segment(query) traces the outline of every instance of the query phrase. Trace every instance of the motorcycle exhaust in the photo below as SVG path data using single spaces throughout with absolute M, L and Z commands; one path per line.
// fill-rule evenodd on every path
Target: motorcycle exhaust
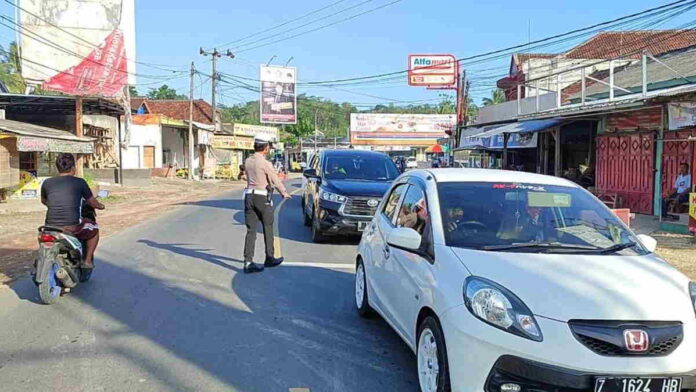
M 71 277 L 69 273 L 64 269 L 66 268 L 61 268 L 56 271 L 56 277 L 60 280 L 64 287 L 68 288 L 72 288 L 76 286 L 77 284 Z

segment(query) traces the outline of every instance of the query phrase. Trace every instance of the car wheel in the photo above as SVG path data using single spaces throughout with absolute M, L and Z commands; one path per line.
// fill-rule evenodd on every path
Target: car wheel
M 439 324 L 435 318 L 429 316 L 424 319 L 419 328 L 417 352 L 417 364 L 419 383 L 422 392 L 447 392 L 451 391 L 449 379 L 449 373 L 446 348 L 443 334 Z
M 312 231 L 312 238 L 313 242 L 318 243 L 324 242 L 325 241 L 325 237 L 320 228 L 319 227 L 319 219 L 315 212 L 314 214 L 313 212 L 313 218 L 311 223 Z
M 306 201 L 303 197 L 302 210 L 303 217 L 304 225 L 304 226 L 309 227 L 312 225 L 312 221 L 311 217 L 307 214 L 306 209 Z
M 364 318 L 367 318 L 373 315 L 374 311 L 370 306 L 368 300 L 368 293 L 366 275 L 365 268 L 362 260 L 359 259 L 356 266 L 355 283 L 355 291 L 356 307 L 359 315 Z

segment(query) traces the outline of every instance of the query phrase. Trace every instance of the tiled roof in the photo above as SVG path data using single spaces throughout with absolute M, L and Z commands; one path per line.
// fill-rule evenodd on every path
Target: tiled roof
M 190 101 L 186 100 L 164 100 L 142 99 L 140 103 L 144 102 L 149 114 L 161 114 L 174 119 L 189 121 L 189 113 Z M 193 121 L 208 124 L 212 124 L 212 106 L 203 99 L 194 100 Z M 135 100 L 131 99 L 131 104 L 132 108 Z
M 602 32 L 565 53 L 562 57 L 574 59 L 612 59 L 624 56 L 628 58 L 640 58 L 640 53 L 644 50 L 653 55 L 658 55 L 668 52 L 696 45 L 696 29 L 686 30 L 655 30 L 608 32 Z
M 146 100 L 146 98 L 138 97 L 131 97 L 131 101 L 130 99 L 131 104 L 131 108 L 132 110 L 136 110 L 140 108 L 141 104 Z

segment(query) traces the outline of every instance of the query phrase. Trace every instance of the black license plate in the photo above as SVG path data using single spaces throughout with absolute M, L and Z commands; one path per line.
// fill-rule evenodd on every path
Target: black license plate
M 362 232 L 363 231 L 365 230 L 370 222 L 357 222 L 357 230 Z
M 681 378 L 675 377 L 671 378 L 667 377 L 662 378 L 660 377 L 597 377 L 595 383 L 595 392 L 680 392 L 681 388 Z

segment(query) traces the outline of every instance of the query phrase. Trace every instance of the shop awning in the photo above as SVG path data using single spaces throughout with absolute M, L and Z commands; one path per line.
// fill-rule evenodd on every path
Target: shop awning
M 86 137 L 79 137 L 66 131 L 12 120 L 0 119 L 0 133 L 7 134 L 16 135 L 17 139 L 17 147 L 18 151 L 27 152 L 58 152 L 82 154 L 92 154 L 94 151 L 94 139 Z
M 551 118 L 553 119 L 532 120 L 513 123 L 496 127 L 492 129 L 488 129 L 484 132 L 472 135 L 470 137 L 480 137 L 478 138 L 490 137 L 505 133 L 530 133 L 539 132 L 560 124 L 562 120 L 559 118 Z

